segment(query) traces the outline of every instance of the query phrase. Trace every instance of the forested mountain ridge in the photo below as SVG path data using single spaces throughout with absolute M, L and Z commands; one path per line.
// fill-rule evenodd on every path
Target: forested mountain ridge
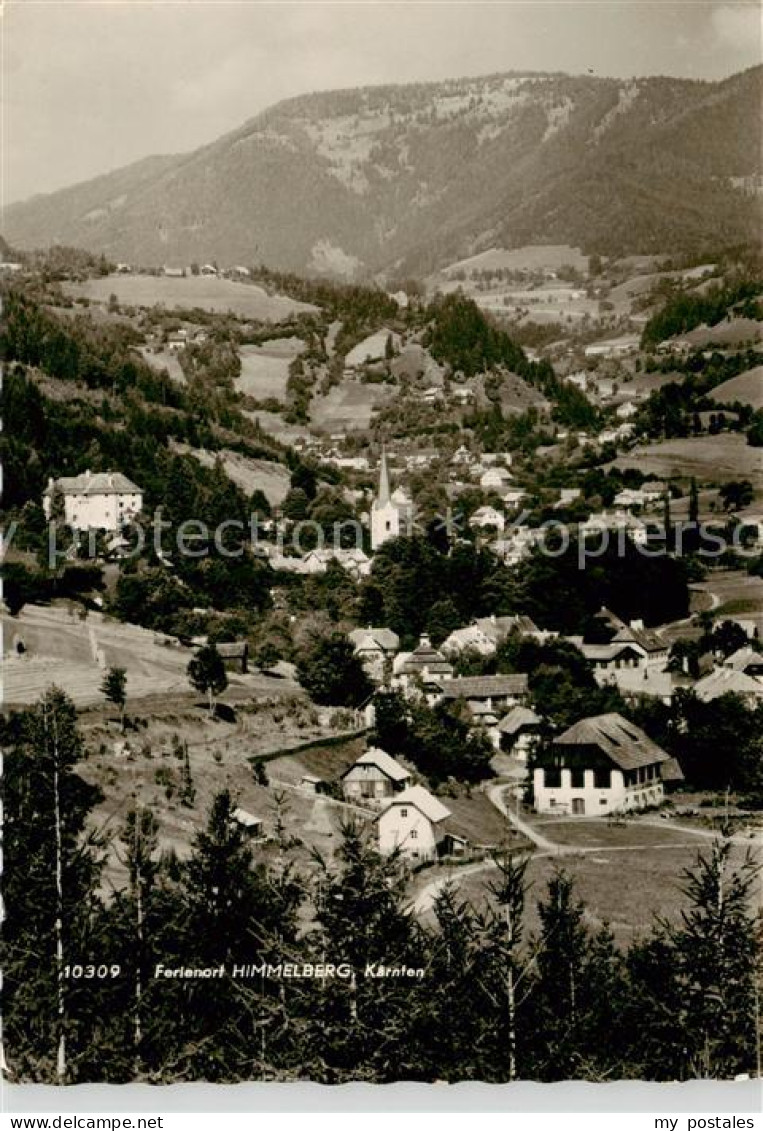
M 418 274 L 489 246 L 563 241 L 603 255 L 654 251 L 688 253 L 754 239 L 760 229 L 761 153 L 748 139 L 757 135 L 763 68 L 757 67 L 717 83 L 655 77 L 630 80 L 517 73 L 426 84 L 368 88 L 306 95 L 277 104 L 217 141 L 186 155 L 150 158 L 91 181 L 6 208 L 3 232 L 12 243 L 26 248 L 62 241 L 143 265 L 215 259 L 222 263 L 264 263 L 274 268 L 361 277 L 372 273 Z

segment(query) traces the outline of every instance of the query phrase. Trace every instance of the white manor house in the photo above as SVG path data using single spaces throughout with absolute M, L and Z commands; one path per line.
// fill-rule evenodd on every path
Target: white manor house
M 128 523 L 143 509 L 143 490 L 120 472 L 92 472 L 88 470 L 80 475 L 56 479 L 50 478 L 43 494 L 42 504 L 46 517 L 50 519 L 56 494 L 61 496 L 63 504 L 63 518 L 67 525 L 76 530 L 102 530 L 116 532 Z

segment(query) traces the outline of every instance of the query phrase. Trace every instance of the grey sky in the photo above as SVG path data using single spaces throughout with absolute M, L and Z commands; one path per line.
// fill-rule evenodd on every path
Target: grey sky
M 473 0 L 327 3 L 321 0 L 228 3 L 224 0 L 156 2 L 141 0 L 6 0 L 3 19 L 3 169 L 5 203 L 92 177 L 152 153 L 180 152 L 210 141 L 281 98 L 316 89 L 432 79 L 516 69 L 621 75 L 661 74 L 716 80 L 761 62 L 761 9 L 758 0 L 730 2 L 603 0 L 536 0 L 512 2 Z

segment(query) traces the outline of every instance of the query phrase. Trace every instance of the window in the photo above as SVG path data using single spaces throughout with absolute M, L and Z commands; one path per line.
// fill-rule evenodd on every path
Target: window
M 408 814 L 408 809 L 404 807 L 400 809 L 400 816 L 403 818 L 407 818 Z
M 609 789 L 611 786 L 611 772 L 609 768 L 604 769 L 598 769 L 594 770 L 594 787 L 598 789 Z
M 417 839 L 418 835 L 418 830 L 414 829 L 410 831 L 410 838 L 413 839 Z
M 561 770 L 557 767 L 551 767 L 544 770 L 544 783 L 546 788 L 560 788 L 561 784 Z
M 583 788 L 585 784 L 585 771 L 582 769 L 573 769 L 571 772 L 571 784 L 572 788 Z

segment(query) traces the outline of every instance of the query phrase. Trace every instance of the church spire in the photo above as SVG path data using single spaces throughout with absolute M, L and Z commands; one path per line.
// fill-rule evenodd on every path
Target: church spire
M 379 483 L 377 499 L 377 505 L 381 507 L 387 505 L 390 501 L 391 494 L 390 491 L 389 476 L 386 457 L 386 450 L 382 448 L 379 477 Z

